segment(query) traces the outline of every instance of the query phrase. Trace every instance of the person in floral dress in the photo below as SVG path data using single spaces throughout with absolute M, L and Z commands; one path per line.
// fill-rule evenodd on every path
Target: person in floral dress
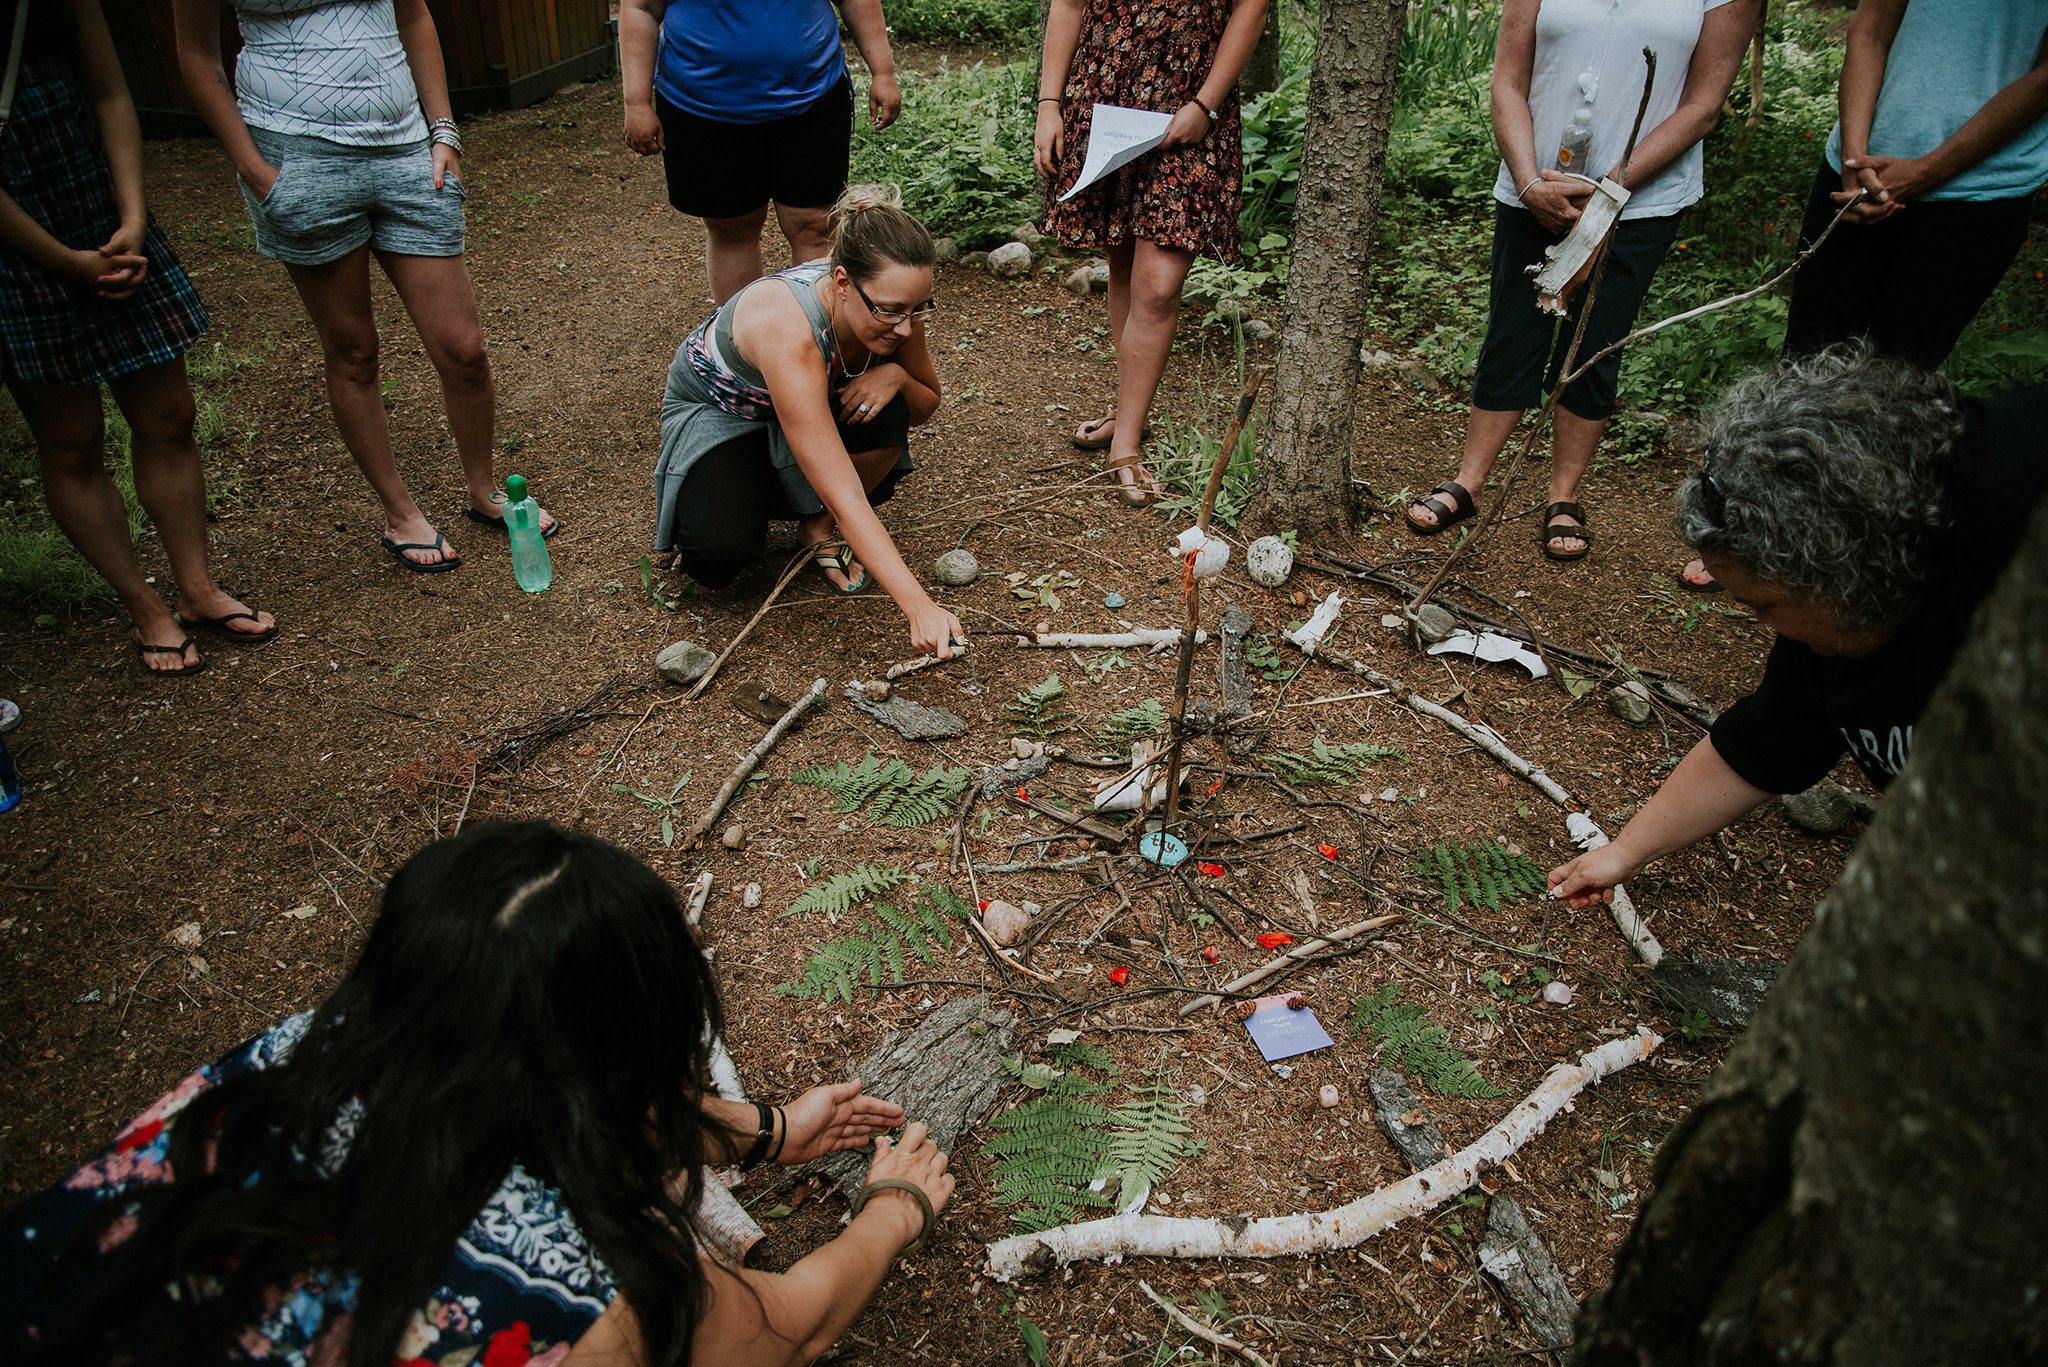
M 1160 487 L 1141 459 L 1140 440 L 1170 352 L 1183 284 L 1196 255 L 1228 260 L 1238 256 L 1242 152 L 1236 83 L 1265 22 L 1266 0 L 1052 0 L 1046 24 L 1035 136 L 1035 165 L 1049 183 L 1044 229 L 1063 246 L 1101 249 L 1109 263 L 1108 301 L 1118 389 L 1113 412 L 1081 424 L 1073 439 L 1083 449 L 1108 449 L 1107 464 L 1125 501 L 1142 506 L 1158 495 Z M 1080 178 L 1096 103 L 1172 114 L 1162 145 L 1064 203 L 1057 198 Z

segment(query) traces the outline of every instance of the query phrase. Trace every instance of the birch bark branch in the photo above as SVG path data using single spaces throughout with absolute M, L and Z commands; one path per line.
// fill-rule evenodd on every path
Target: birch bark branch
M 713 826 L 742 785 L 787 731 L 811 708 L 823 701 L 827 680 L 818 678 L 807 693 L 798 699 L 769 730 L 755 747 L 745 755 L 707 809 L 694 825 L 683 843 L 686 848 L 695 845 Z
M 988 1246 L 989 1268 L 996 1279 L 1005 1282 L 1086 1259 L 1114 1260 L 1129 1256 L 1191 1258 L 1292 1256 L 1358 1246 L 1399 1221 L 1423 1213 L 1473 1186 L 1483 1169 L 1513 1155 L 1591 1085 L 1650 1056 L 1663 1040 L 1644 1027 L 1633 1036 L 1616 1039 L 1585 1054 L 1575 1063 L 1558 1063 L 1533 1093 L 1476 1142 L 1428 1168 L 1336 1209 L 1253 1219 L 1195 1219 L 1134 1214 L 1075 1224 L 1001 1240 Z
M 1240 993 L 1286 970 L 1298 967 L 1324 949 L 1354 939 L 1403 919 L 1398 914 L 1391 914 L 1371 918 L 1292 947 L 1287 952 L 1223 985 L 1219 992 L 1226 994 Z M 1184 1017 L 1224 1000 L 1221 995 L 1205 995 L 1190 1000 L 1179 1008 L 1178 1014 Z

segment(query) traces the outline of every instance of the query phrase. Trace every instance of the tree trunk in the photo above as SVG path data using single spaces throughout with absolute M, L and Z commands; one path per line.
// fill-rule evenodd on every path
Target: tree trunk
M 1911 759 L 1753 1024 L 1663 1149 L 1657 1187 L 1621 1250 L 1610 1285 L 1588 1304 L 1580 1329 L 1578 1364 L 1817 1364 L 1866 1366 L 2048 1362 L 2048 1145 L 2040 1112 L 2048 1087 L 2048 910 L 2039 858 L 2048 842 L 2048 517 L 2045 509 L 1915 732 Z
M 1271 0 L 1268 6 L 1261 35 L 1240 77 L 1239 90 L 1241 98 L 1245 103 L 1272 90 L 1279 80 L 1280 44 L 1279 11 L 1288 0 Z
M 1356 525 L 1351 473 L 1354 404 L 1370 279 L 1367 260 L 1382 190 L 1405 5 L 1403 0 L 1324 0 L 1307 107 L 1305 144 L 1298 190 L 1286 318 L 1277 360 L 1267 434 L 1249 514 L 1254 524 L 1275 530 L 1295 528 L 1306 543 L 1347 544 Z

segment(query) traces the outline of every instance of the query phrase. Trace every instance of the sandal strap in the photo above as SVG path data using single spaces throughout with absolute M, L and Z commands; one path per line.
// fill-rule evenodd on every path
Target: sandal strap
M 193 643 L 189 635 L 176 645 L 154 645 L 136 641 L 139 651 L 146 654 L 174 654 L 182 657 L 186 651 L 193 647 Z
M 844 552 L 834 549 L 814 551 L 811 564 L 822 569 L 836 570 L 842 574 L 846 574 L 848 570 L 848 558 Z
M 1548 505 L 1545 509 L 1541 540 L 1546 543 L 1566 538 L 1577 540 L 1589 549 L 1593 542 L 1593 535 L 1581 504 L 1562 501 Z
M 899 1251 L 899 1256 L 911 1253 L 922 1247 L 931 1231 L 936 1215 L 930 1198 L 920 1186 L 905 1179 L 885 1178 L 868 1182 L 852 1203 L 852 1215 L 857 1217 L 873 1194 L 880 1191 L 893 1190 L 905 1192 L 914 1198 L 921 1212 L 922 1224 L 918 1237 Z

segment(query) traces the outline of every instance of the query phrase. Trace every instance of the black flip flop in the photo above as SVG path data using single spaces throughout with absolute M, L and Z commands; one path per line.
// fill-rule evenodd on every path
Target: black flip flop
M 187 618 L 180 609 L 174 615 L 179 625 L 189 631 L 203 631 L 227 641 L 251 645 L 269 641 L 277 635 L 279 628 L 275 622 L 268 628 L 253 632 L 236 631 L 228 624 L 245 620 L 253 623 L 259 620 L 259 608 L 211 617 Z
M 1404 511 L 1404 520 L 1412 531 L 1422 536 L 1433 536 L 1475 516 L 1477 509 L 1472 494 L 1455 480 L 1445 480 L 1426 495 L 1413 502 L 1435 515 L 1435 524 L 1421 523 L 1415 519 L 1410 511 Z M 1450 502 L 1436 496 L 1440 494 L 1449 494 Z
M 138 633 L 131 633 L 145 672 L 152 675 L 167 677 L 186 677 L 203 672 L 208 666 L 203 656 L 194 664 L 183 664 L 185 651 L 194 647 L 189 635 L 173 646 L 153 645 L 143 642 Z M 181 659 L 180 667 L 176 669 L 152 669 L 146 659 L 150 654 L 175 654 Z
M 492 517 L 478 511 L 472 506 L 466 506 L 463 510 L 463 514 L 468 520 L 488 528 L 509 539 L 509 532 L 504 523 L 502 517 Z M 543 541 L 551 539 L 561 530 L 562 522 L 557 518 L 542 531 Z
M 380 536 L 380 545 L 408 570 L 418 574 L 432 574 L 450 572 L 459 568 L 462 563 L 459 557 L 449 557 L 444 537 L 437 533 L 434 543 L 396 543 L 387 536 Z M 445 556 L 440 562 L 422 563 L 407 557 L 405 551 L 438 551 Z
M 1560 562 L 1571 562 L 1583 559 L 1589 554 L 1594 539 L 1581 506 L 1574 502 L 1557 502 L 1549 505 L 1544 512 L 1544 522 L 1539 534 L 1539 543 L 1546 558 Z M 1552 540 L 1567 537 L 1578 540 L 1582 543 L 1577 551 L 1557 551 L 1552 546 Z

